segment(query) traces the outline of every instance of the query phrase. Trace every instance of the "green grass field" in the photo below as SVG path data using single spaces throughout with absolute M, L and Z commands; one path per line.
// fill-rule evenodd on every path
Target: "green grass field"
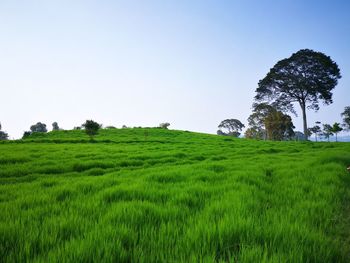
M 253 141 L 196 133 L 158 129 L 103 129 L 92 143 L 82 131 L 63 131 L 34 135 L 23 141 L 0 143 L 0 262 L 7 262 L 345 262 L 349 262 L 350 210 L 350 173 L 345 169 L 350 163 L 350 143 L 334 143 Z

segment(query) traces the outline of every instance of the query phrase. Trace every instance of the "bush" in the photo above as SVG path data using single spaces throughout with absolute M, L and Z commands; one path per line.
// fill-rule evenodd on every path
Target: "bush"
M 90 138 L 92 140 L 94 136 L 98 134 L 98 130 L 100 129 L 102 125 L 92 120 L 87 120 L 83 125 L 82 123 L 82 127 L 86 129 L 85 130 L 86 133 Z
M 31 132 L 47 132 L 46 124 L 39 122 L 38 123 L 31 126 L 30 128 Z
M 8 134 L 6 132 L 2 131 L 0 131 L 0 140 L 8 140 Z
M 167 122 L 165 123 L 161 123 L 160 122 L 159 127 L 163 129 L 168 129 L 168 128 L 170 125 L 171 124 Z

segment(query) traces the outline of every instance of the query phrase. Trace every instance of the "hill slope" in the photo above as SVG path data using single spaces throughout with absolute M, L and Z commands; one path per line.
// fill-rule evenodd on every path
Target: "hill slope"
M 109 129 L 101 131 L 94 142 L 90 142 L 83 131 L 61 131 L 35 135 L 23 141 L 0 143 L 0 258 L 5 262 L 178 262 L 225 262 L 229 261 L 250 262 L 347 262 L 349 226 L 347 222 L 350 183 L 346 165 L 350 165 L 350 143 L 313 143 L 252 141 L 195 133 L 157 129 Z

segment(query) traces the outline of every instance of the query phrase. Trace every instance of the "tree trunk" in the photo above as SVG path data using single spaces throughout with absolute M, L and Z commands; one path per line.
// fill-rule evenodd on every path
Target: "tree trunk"
M 303 124 L 304 136 L 305 140 L 308 140 L 308 130 L 307 126 L 306 111 L 306 107 L 305 102 L 301 102 L 300 104 L 302 111 L 303 120 Z

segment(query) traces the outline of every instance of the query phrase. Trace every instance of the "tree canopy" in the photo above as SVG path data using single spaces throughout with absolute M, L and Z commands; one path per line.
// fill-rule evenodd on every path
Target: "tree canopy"
M 52 130 L 55 131 L 60 130 L 60 129 L 57 122 L 53 122 L 52 125 Z
M 332 131 L 336 136 L 336 142 L 337 140 L 337 134 L 344 129 L 342 127 L 341 129 L 340 123 L 335 122 L 332 127 Z
M 249 127 L 246 132 L 245 135 L 246 138 L 262 139 L 266 139 L 266 135 L 265 120 L 268 115 L 272 112 L 277 110 L 273 107 L 273 106 L 266 103 L 254 103 L 252 109 L 253 107 L 253 111 L 252 113 L 248 118 L 248 123 Z
M 5 132 L 1 130 L 2 128 L 1 123 L 0 123 L 0 140 L 8 140 L 8 134 Z
M 39 122 L 35 124 L 30 127 L 31 132 L 47 132 L 46 124 Z
M 332 103 L 332 91 L 341 77 L 338 65 L 328 56 L 320 52 L 316 52 L 309 49 L 303 49 L 293 54 L 291 57 L 278 61 L 263 79 L 259 81 L 255 99 L 258 102 L 269 102 L 274 104 L 284 111 L 288 111 L 295 113 L 293 103 L 298 103 L 301 108 L 303 116 L 303 123 L 304 133 L 307 137 L 308 132 L 306 114 L 306 108 L 318 110 L 320 101 L 327 105 Z
M 246 126 L 240 122 L 242 121 L 240 121 L 236 119 L 226 119 L 221 122 L 218 127 L 220 130 L 221 131 L 221 129 L 225 129 L 228 131 L 226 132 L 222 132 L 223 135 L 228 135 L 232 136 L 237 137 L 240 135 L 240 131 Z
M 333 127 L 331 125 L 327 124 L 323 124 L 323 131 L 322 135 L 329 141 L 330 136 L 333 135 Z
M 348 106 L 344 108 L 344 112 L 341 113 L 341 115 L 343 118 L 343 126 L 346 130 L 350 130 L 350 106 Z
M 276 111 L 271 111 L 266 117 L 264 120 L 267 135 L 268 139 L 273 140 L 281 141 L 282 140 L 287 140 L 291 139 L 294 135 L 294 133 L 293 129 L 295 128 L 292 122 L 292 120 L 290 116 L 286 114 L 284 114 L 280 111 L 274 110 Z
M 318 125 L 316 125 L 310 128 L 309 129 L 309 134 L 315 134 L 315 141 L 317 142 L 318 135 L 321 133 L 321 127 Z
M 86 121 L 82 126 L 85 130 L 86 133 L 90 138 L 92 140 L 94 136 L 98 134 L 98 131 L 101 127 L 102 126 L 98 123 L 92 120 L 86 120 Z
M 164 129 L 168 129 L 168 128 L 170 125 L 170 123 L 166 122 L 165 123 L 161 123 L 160 122 L 159 127 Z

